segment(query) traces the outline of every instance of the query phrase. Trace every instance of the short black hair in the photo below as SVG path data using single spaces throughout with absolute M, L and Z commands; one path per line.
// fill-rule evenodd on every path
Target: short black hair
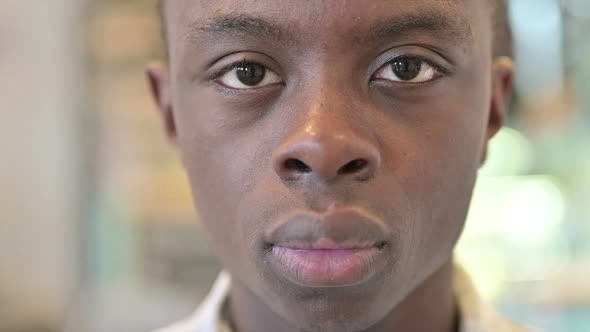
M 504 56 L 513 57 L 513 44 L 512 31 L 510 23 L 508 5 L 509 0 L 490 0 L 493 12 L 493 29 L 494 33 L 493 42 L 493 56 L 496 57 Z M 162 31 L 163 39 L 166 45 L 166 36 L 165 11 L 164 0 L 157 0 L 157 9 L 161 19 Z

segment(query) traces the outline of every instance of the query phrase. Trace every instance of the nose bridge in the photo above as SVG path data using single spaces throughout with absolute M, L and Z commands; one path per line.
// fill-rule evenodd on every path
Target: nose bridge
M 370 135 L 364 122 L 361 114 L 362 110 L 359 102 L 354 98 L 353 93 L 349 93 L 350 88 L 344 84 L 345 78 L 338 75 L 336 69 L 330 73 L 327 73 L 320 78 L 316 80 L 316 84 L 309 85 L 302 97 L 303 102 L 298 107 L 302 115 L 302 123 L 305 129 L 303 133 L 313 136 L 318 140 L 335 139 L 341 139 L 344 135 L 364 137 Z
M 308 87 L 307 91 L 298 98 L 299 102 L 293 107 L 296 114 L 293 124 L 273 153 L 273 164 L 278 175 L 285 179 L 298 179 L 305 175 L 313 176 L 327 180 L 338 178 L 348 178 L 360 180 L 366 180 L 373 176 L 380 165 L 381 158 L 377 143 L 369 126 L 365 123 L 359 103 L 355 101 L 351 94 L 345 93 L 343 88 L 337 84 L 317 84 Z

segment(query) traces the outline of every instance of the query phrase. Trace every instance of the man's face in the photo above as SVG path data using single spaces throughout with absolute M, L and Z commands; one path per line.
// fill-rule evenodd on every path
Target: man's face
M 308 329 L 359 330 L 374 325 L 421 283 L 450 260 L 452 250 L 463 227 L 477 170 L 484 157 L 487 141 L 498 130 L 504 110 L 502 88 L 494 88 L 498 82 L 492 64 L 491 12 L 487 0 L 373 0 L 369 1 L 235 0 L 215 1 L 177 0 L 166 3 L 170 68 L 151 68 L 150 76 L 171 139 L 179 146 L 191 184 L 195 203 L 211 247 L 238 283 L 248 288 L 263 303 L 296 327 Z

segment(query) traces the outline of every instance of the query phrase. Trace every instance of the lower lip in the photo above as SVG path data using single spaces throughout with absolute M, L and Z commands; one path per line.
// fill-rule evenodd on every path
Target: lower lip
M 321 250 L 295 249 L 287 248 L 276 245 L 272 247 L 272 262 L 278 272 L 293 282 L 302 286 L 311 287 L 338 287 L 349 286 L 361 283 L 371 277 L 374 273 L 382 255 L 381 250 L 376 247 L 357 249 L 341 249 Z

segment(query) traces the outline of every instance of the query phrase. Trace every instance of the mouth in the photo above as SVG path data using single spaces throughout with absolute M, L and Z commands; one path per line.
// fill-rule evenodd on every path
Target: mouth
M 360 211 L 353 209 L 342 209 L 333 211 L 320 215 L 309 213 L 299 213 L 293 215 L 281 222 L 267 233 L 267 245 L 270 264 L 277 273 L 296 284 L 307 287 L 342 287 L 356 285 L 365 281 L 385 267 L 386 260 L 383 250 L 389 245 L 385 238 L 386 231 L 382 224 L 376 219 Z

